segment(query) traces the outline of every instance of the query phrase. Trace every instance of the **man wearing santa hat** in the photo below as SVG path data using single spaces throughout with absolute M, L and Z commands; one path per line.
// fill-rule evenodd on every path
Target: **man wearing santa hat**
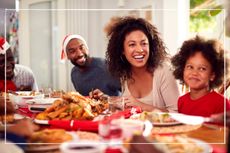
M 0 92 L 5 91 L 11 90 L 16 91 L 30 91 L 35 90 L 33 91 L 38 91 L 38 87 L 33 73 L 31 69 L 27 67 L 17 64 L 15 64 L 13 54 L 8 43 L 4 38 L 0 37 Z
M 77 91 L 83 95 L 86 96 L 94 89 L 99 89 L 104 93 L 110 96 L 118 96 L 120 93 L 121 88 L 119 79 L 115 79 L 115 78 L 111 76 L 107 69 L 107 67 L 105 63 L 105 60 L 101 58 L 91 57 L 89 56 L 89 52 L 87 44 L 83 37 L 79 35 L 69 35 L 65 37 L 63 41 L 62 59 L 63 61 L 66 55 L 68 59 L 69 59 L 74 66 L 72 69 L 71 74 L 71 79 L 75 89 Z

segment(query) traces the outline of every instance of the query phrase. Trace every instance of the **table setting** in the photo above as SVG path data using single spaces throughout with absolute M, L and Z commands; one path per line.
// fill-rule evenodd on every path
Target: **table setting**
M 225 138 L 228 131 L 224 126 L 214 125 L 219 129 L 212 129 L 205 125 L 212 120 L 198 116 L 184 115 L 184 114 L 154 111 L 148 112 L 142 111 L 140 107 L 124 108 L 124 104 L 121 97 L 119 97 L 120 103 L 110 105 L 111 101 L 100 101 L 83 96 L 76 92 L 68 92 L 59 97 L 51 98 L 31 97 L 24 101 L 22 106 L 11 99 L 16 109 L 15 113 L 18 118 L 14 120 L 19 120 L 23 118 L 30 118 L 34 123 L 40 127 L 39 131 L 35 132 L 32 138 L 39 135 L 44 137 L 38 140 L 29 138 L 28 143 L 29 148 L 27 148 L 26 152 L 31 152 L 35 151 L 40 152 L 50 152 L 65 153 L 78 150 L 85 150 L 89 149 L 96 150 L 95 152 L 105 152 L 107 148 L 120 149 L 121 152 L 128 152 L 130 143 L 133 135 L 143 135 L 152 144 L 165 152 L 175 152 L 172 148 L 176 146 L 185 149 L 181 152 L 196 152 L 200 153 L 211 152 L 215 153 L 226 152 Z M 30 110 L 31 106 L 37 104 L 44 108 L 43 110 Z M 46 141 L 46 136 L 54 137 L 59 135 L 63 135 L 55 139 Z M 196 150 L 191 149 L 189 150 L 183 144 L 190 144 L 193 148 L 199 148 Z M 65 137 L 62 136 L 66 134 L 68 139 L 59 139 Z M 102 148 L 95 147 L 94 143 L 99 145 Z M 96 137 L 96 140 L 91 140 L 90 137 Z M 82 134 L 80 139 L 79 137 L 79 132 Z M 173 143 L 180 144 L 174 146 Z M 208 138 L 213 137 L 212 140 Z

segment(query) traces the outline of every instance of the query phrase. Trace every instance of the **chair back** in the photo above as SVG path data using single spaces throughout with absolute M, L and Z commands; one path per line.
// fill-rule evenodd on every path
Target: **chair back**
M 230 79 L 229 77 L 226 81 L 226 83 L 223 83 L 219 89 L 218 88 L 218 93 L 222 94 L 223 96 L 225 92 L 229 87 L 230 85 Z

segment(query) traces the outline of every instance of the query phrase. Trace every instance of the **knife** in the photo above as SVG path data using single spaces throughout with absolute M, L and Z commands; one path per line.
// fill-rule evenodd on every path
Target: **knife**
M 170 113 L 171 118 L 179 122 L 190 125 L 197 125 L 201 124 L 205 122 L 212 122 L 212 119 L 208 117 L 196 116 L 191 115 L 187 115 L 179 113 Z

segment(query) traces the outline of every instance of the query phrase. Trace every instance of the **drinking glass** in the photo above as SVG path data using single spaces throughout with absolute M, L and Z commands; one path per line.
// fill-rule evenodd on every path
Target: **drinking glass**
M 123 136 L 122 130 L 121 123 L 124 118 L 123 116 L 117 116 L 112 118 L 101 120 L 99 123 L 99 134 L 104 142 L 108 143 L 109 146 L 114 146 L 118 145 L 122 143 L 122 134 Z
M 45 98 L 50 98 L 52 93 L 52 88 L 46 87 L 41 90 L 41 91 L 44 95 Z
M 123 111 L 124 109 L 124 97 L 118 96 L 112 96 L 108 98 L 109 110 L 109 112 L 113 114 L 114 113 L 118 111 Z

